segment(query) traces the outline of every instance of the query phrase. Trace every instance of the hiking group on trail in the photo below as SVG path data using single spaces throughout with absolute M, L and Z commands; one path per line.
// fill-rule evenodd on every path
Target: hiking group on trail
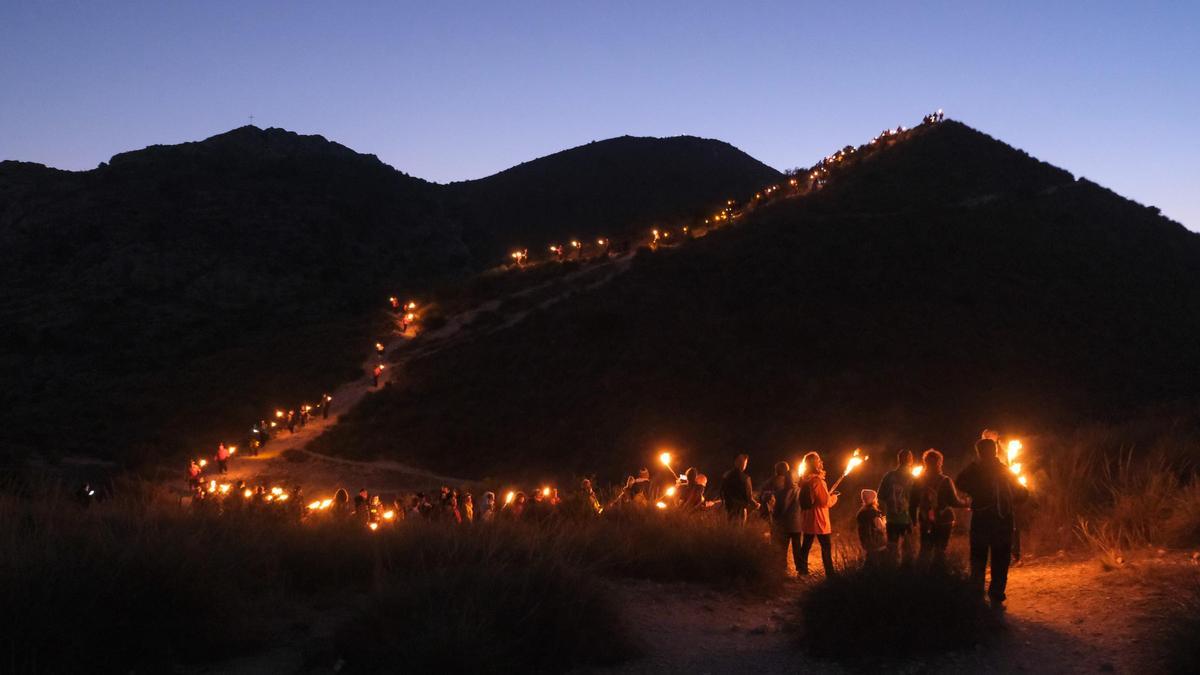
M 794 470 L 785 460 L 775 464 L 772 478 L 757 492 L 747 469 L 750 456 L 740 453 L 722 477 L 714 500 L 707 497 L 708 476 L 691 467 L 682 475 L 670 470 L 668 453 L 661 455 L 671 478 L 654 480 L 648 467 L 641 469 L 603 499 L 588 478 L 580 481 L 577 491 L 565 496 L 549 484 L 530 491 L 509 490 L 500 501 L 495 491 L 482 491 L 478 503 L 473 493 L 443 485 L 436 494 L 371 494 L 365 487 L 351 500 L 347 491 L 339 488 L 332 498 L 304 503 L 302 489 L 226 483 L 202 479 L 206 460 L 192 461 L 188 471 L 191 507 L 220 513 L 277 513 L 281 518 L 304 521 L 328 518 L 367 526 L 372 531 L 413 519 L 460 525 L 486 524 L 495 521 L 531 522 L 612 516 L 634 511 L 670 511 L 697 517 L 712 517 L 719 513 L 737 526 L 749 526 L 753 513 L 766 523 L 771 543 L 779 548 L 786 565 L 789 549 L 797 575 L 808 576 L 811 550 L 817 543 L 825 576 L 838 575 L 833 553 L 834 522 L 830 511 L 839 504 L 838 484 L 866 459 L 855 452 L 841 477 L 829 487 L 824 459 L 815 451 L 805 454 Z M 945 473 L 943 453 L 929 448 L 917 464 L 910 450 L 896 451 L 894 467 L 885 473 L 877 489 L 862 489 L 854 524 L 865 565 L 943 566 L 956 522 L 955 509 L 970 509 L 971 519 L 968 542 L 970 577 L 982 594 L 990 566 L 987 596 L 995 608 L 1003 606 L 1016 533 L 1016 509 L 1030 494 L 1014 470 L 1019 465 L 1002 461 L 996 433 L 987 430 L 974 446 L 976 458 L 953 479 Z M 222 475 L 233 448 L 219 447 L 217 471 Z

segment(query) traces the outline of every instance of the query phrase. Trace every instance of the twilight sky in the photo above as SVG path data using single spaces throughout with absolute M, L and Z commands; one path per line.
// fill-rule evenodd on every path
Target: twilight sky
M 476 178 L 567 147 L 623 134 L 663 136 L 689 134 L 726 140 L 778 169 L 811 164 L 833 149 L 865 141 L 884 127 L 916 123 L 933 108 L 1142 203 L 1154 205 L 1196 231 L 1200 226 L 1200 2 L 967 2 L 943 3 L 775 2 L 480 2 L 128 1 L 4 0 L 0 5 L 0 159 L 21 159 L 69 169 L 90 168 L 120 151 L 203 138 L 248 123 L 323 135 L 418 176 L 440 182 Z

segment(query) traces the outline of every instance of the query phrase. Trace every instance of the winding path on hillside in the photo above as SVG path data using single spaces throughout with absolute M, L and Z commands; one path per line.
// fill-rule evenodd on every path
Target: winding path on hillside
M 310 490 L 361 484 L 371 485 L 373 492 L 432 482 L 462 484 L 466 479 L 444 476 L 393 460 L 358 461 L 314 452 L 306 447 L 333 426 L 369 394 L 377 390 L 370 373 L 379 358 L 373 354 L 362 365 L 364 376 L 343 384 L 332 392 L 333 399 L 328 420 L 315 415 L 308 424 L 292 433 L 280 429 L 257 456 L 249 456 L 243 449 L 231 459 L 227 475 L 219 480 L 256 482 L 268 478 L 273 482 L 300 483 Z M 437 353 L 454 345 L 513 327 L 536 311 L 545 309 L 576 293 L 599 288 L 629 269 L 636 250 L 598 265 L 590 265 L 561 277 L 488 301 L 452 316 L 439 329 L 422 332 L 416 327 L 404 335 L 394 335 L 385 346 L 384 357 L 388 365 L 380 379 L 379 388 L 400 382 L 397 375 L 404 364 Z M 533 296 L 555 287 L 561 287 L 558 292 L 525 309 L 506 315 L 501 323 L 472 329 L 480 315 L 497 311 L 507 302 Z

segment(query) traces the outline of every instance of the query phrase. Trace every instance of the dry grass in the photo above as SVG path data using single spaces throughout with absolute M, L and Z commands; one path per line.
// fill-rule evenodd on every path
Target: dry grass
M 783 577 L 768 547 L 750 531 L 729 526 L 722 520 L 693 520 L 654 514 L 580 522 L 500 523 L 486 528 L 408 522 L 373 534 L 356 525 L 335 522 L 299 523 L 240 514 L 220 516 L 186 512 L 151 488 L 127 488 L 119 498 L 84 509 L 59 495 L 34 500 L 10 490 L 0 495 L 0 604 L 10 609 L 0 621 L 0 670 L 5 672 L 162 671 L 186 663 L 215 661 L 281 643 L 291 617 L 318 606 L 354 615 L 336 637 L 334 657 L 359 670 L 378 670 L 399 652 L 415 663 L 453 663 L 465 668 L 484 664 L 469 655 L 485 655 L 492 668 L 535 662 L 541 672 L 625 659 L 638 650 L 604 585 L 604 576 L 691 581 L 725 589 L 731 584 L 759 592 L 776 588 Z

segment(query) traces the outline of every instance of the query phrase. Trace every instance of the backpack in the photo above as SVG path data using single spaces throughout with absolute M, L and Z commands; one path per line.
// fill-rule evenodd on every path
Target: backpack
M 894 471 L 887 482 L 887 491 L 879 495 L 886 515 L 897 517 L 903 516 L 907 519 L 909 500 L 909 492 Z
M 923 483 L 918 498 L 918 517 L 921 522 L 931 524 L 953 522 L 953 513 L 949 508 L 940 504 L 939 497 L 940 489 L 946 479 L 946 476 L 930 476 Z

